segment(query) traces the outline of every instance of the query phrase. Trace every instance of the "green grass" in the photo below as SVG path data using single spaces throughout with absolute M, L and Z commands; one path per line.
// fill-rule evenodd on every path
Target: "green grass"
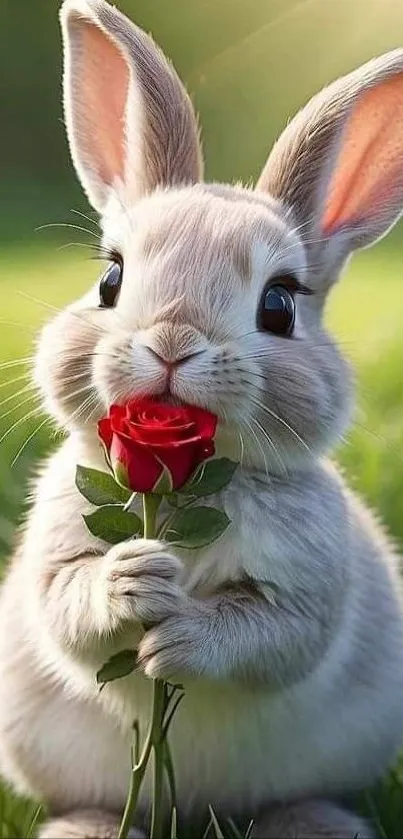
M 381 515 L 398 546 L 403 545 L 403 523 L 401 494 L 403 469 L 403 423 L 401 409 L 403 386 L 403 306 L 402 279 L 403 247 L 395 250 L 383 242 L 374 251 L 361 253 L 351 264 L 342 282 L 331 295 L 327 322 L 356 367 L 358 394 L 357 422 L 336 454 L 348 476 L 350 483 Z M 99 266 L 71 250 L 58 251 L 53 243 L 46 249 L 29 245 L 22 254 L 14 250 L 3 253 L 0 287 L 2 304 L 0 322 L 0 361 L 7 362 L 31 355 L 37 329 L 52 313 L 52 307 L 60 307 L 86 289 L 96 277 Z M 44 418 L 39 415 L 22 421 L 0 442 L 0 555 L 5 556 L 11 546 L 15 523 L 23 513 L 27 491 L 27 480 L 39 458 L 56 443 L 52 426 L 44 426 L 20 449 Z M 397 768 L 383 783 L 359 800 L 363 809 L 376 817 L 381 835 L 396 839 L 402 835 L 403 813 L 403 773 Z M 5 789 L 0 790 L 0 839 L 27 837 L 35 807 L 29 802 L 20 802 Z M 13 423 L 27 416 L 34 402 L 23 400 L 30 394 L 26 391 L 0 406 L 0 439 Z M 25 385 L 25 380 L 12 381 L 27 371 L 25 364 L 0 369 L 0 400 L 7 399 Z

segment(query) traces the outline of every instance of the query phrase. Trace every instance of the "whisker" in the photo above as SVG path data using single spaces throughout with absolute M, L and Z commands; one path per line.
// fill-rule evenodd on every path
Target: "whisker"
M 93 416 L 94 412 L 98 409 L 103 409 L 103 405 L 101 401 L 98 396 L 96 396 L 94 401 L 94 405 L 87 417 L 85 421 L 87 423 L 89 423 Z
M 12 400 L 21 396 L 28 391 L 34 391 L 36 387 L 34 383 L 28 383 L 27 385 L 21 388 L 0 401 L 0 407 L 6 404 Z M 1 420 L 4 417 L 0 417 Z
M 0 421 L 4 420 L 5 418 L 14 412 L 18 410 L 22 406 L 26 404 L 27 402 L 32 401 L 35 396 L 35 394 L 31 393 L 25 398 L 21 400 L 16 404 L 10 408 L 0 416 Z
M 69 393 L 61 397 L 60 396 L 61 400 L 65 401 L 73 399 L 74 397 L 79 395 L 82 393 L 88 392 L 91 388 L 92 391 L 92 385 L 91 383 L 87 383 L 87 384 L 80 388 L 79 388 L 71 393 Z
M 247 351 L 241 355 L 237 356 L 237 361 L 242 362 L 242 361 L 255 360 L 262 361 L 266 359 L 273 359 L 277 350 L 272 347 L 272 348 Z M 316 341 L 314 342 L 310 340 L 308 341 L 304 339 L 303 342 L 305 348 L 312 349 L 320 349 L 331 345 L 331 340 Z M 352 339 L 346 340 L 341 340 L 335 339 L 337 346 L 356 347 L 361 343 Z M 248 333 L 244 336 L 237 336 L 237 340 L 242 340 L 243 337 L 246 337 L 251 334 L 259 334 L 257 330 L 253 332 Z
M 0 369 L 8 369 L 17 366 L 31 363 L 35 360 L 35 356 L 28 356 L 17 359 L 11 360 L 4 362 L 0 363 Z
M 11 468 L 13 468 L 26 447 L 29 443 L 39 432 L 46 424 L 51 422 L 51 417 L 45 417 L 41 423 L 31 432 L 23 443 L 18 450 L 11 463 Z
M 90 370 L 86 370 L 79 373 L 70 375 L 58 375 L 58 379 L 61 383 L 66 384 L 77 381 L 81 379 L 88 378 L 90 375 Z
M 18 427 L 24 422 L 36 415 L 41 413 L 41 407 L 36 407 L 31 411 L 16 420 L 3 434 L 0 438 L 0 444 Z
M 240 445 L 240 466 L 242 470 L 242 468 L 244 460 L 244 442 L 241 430 L 239 428 L 238 433 L 238 438 Z
M 0 319 L 0 324 L 6 326 L 11 326 L 21 328 L 25 331 L 27 330 L 34 331 L 36 327 L 35 328 L 32 324 L 26 323 L 18 322 L 10 320 Z
M 247 429 L 252 435 L 260 452 L 264 462 L 265 468 L 266 477 L 269 478 L 268 462 L 267 461 L 266 454 L 263 448 L 257 435 L 252 427 L 249 422 L 246 422 Z
M 21 296 L 58 314 L 66 312 L 66 309 L 59 308 L 23 291 L 17 289 L 16 293 Z M 102 335 L 106 334 L 106 329 L 99 324 L 95 324 L 87 319 L 79 312 L 74 310 L 68 309 L 68 314 L 77 318 L 87 326 L 98 332 Z
M 10 386 L 18 382 L 26 379 L 31 375 L 30 371 L 27 371 L 27 372 L 19 376 L 1 383 L 0 385 L 0 389 Z
M 84 423 L 88 423 L 95 410 L 98 408 L 98 396 L 94 393 L 90 393 L 86 400 L 85 400 L 79 413 L 77 418 L 83 418 Z M 87 414 L 87 416 L 84 415 Z
M 251 395 L 250 397 L 253 403 L 259 408 L 264 411 L 274 419 L 283 425 L 300 443 L 309 453 L 311 455 L 313 455 L 308 445 L 292 427 L 281 417 L 276 413 L 269 408 L 254 395 Z
M 90 392 L 89 394 L 80 404 L 70 416 L 70 420 L 74 421 L 80 419 L 83 415 L 85 413 L 86 409 L 90 407 L 95 396 L 94 392 Z M 85 389 L 88 390 L 88 387 Z
M 80 242 L 69 242 L 62 245 L 57 248 L 57 252 L 60 252 L 71 247 L 77 247 L 91 250 L 92 246 L 86 243 Z M 98 255 L 98 249 L 94 252 Z
M 285 476 L 288 476 L 288 471 L 274 443 L 271 439 L 267 432 L 259 422 L 256 418 L 252 417 L 251 420 L 257 427 L 272 449 L 276 457 Z
M 99 229 L 100 227 L 99 223 L 96 219 L 92 219 L 89 215 L 87 215 L 81 211 L 80 211 L 76 209 L 71 209 L 70 212 L 79 216 L 86 220 L 97 228 Z
M 56 228 L 63 228 L 74 229 L 87 234 L 95 238 L 101 242 L 102 238 L 99 234 L 84 227 L 75 224 L 69 223 L 48 223 L 35 228 L 35 232 L 41 231 L 45 229 Z

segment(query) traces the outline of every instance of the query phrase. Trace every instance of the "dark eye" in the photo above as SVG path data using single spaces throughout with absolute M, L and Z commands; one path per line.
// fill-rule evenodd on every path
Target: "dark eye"
M 99 287 L 100 303 L 100 307 L 113 307 L 115 304 L 121 287 L 123 274 L 123 267 L 120 262 L 114 261 L 109 266 L 101 278 Z
M 295 303 L 294 298 L 290 290 L 283 285 L 277 284 L 266 288 L 263 295 L 258 316 L 258 325 L 260 328 L 278 335 L 287 336 L 291 335 L 294 327 L 295 317 Z

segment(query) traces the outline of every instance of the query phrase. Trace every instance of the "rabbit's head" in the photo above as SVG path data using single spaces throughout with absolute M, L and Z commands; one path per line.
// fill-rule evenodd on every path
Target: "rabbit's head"
M 370 244 L 387 230 L 401 214 L 403 199 L 403 49 L 370 62 L 322 91 L 291 121 L 271 152 L 255 190 L 202 183 L 202 160 L 197 124 L 191 102 L 174 70 L 150 38 L 103 0 L 65 0 L 61 14 L 65 51 L 65 117 L 73 162 L 91 204 L 102 215 L 103 249 L 111 263 L 93 289 L 45 329 L 38 353 L 37 374 L 51 411 L 67 426 L 84 426 L 96 435 L 95 422 L 111 403 L 146 395 L 204 406 L 219 415 L 221 444 L 233 457 L 271 471 L 303 465 L 313 454 L 324 450 L 344 428 L 349 414 L 351 387 L 349 369 L 322 325 L 323 311 L 327 293 L 353 249 Z

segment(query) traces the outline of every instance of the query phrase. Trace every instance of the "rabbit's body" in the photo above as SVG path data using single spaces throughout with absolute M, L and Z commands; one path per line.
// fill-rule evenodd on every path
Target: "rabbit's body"
M 273 149 L 255 190 L 201 183 L 201 153 L 193 108 L 176 74 L 151 40 L 103 0 L 64 0 L 62 18 L 65 47 L 65 114 L 73 161 L 91 202 L 102 216 L 103 246 L 112 263 L 98 285 L 45 328 L 39 346 L 35 373 L 48 409 L 69 434 L 39 479 L 23 541 L 3 587 L 0 605 L 0 763 L 3 774 L 18 787 L 45 798 L 56 818 L 42 829 L 42 837 L 115 838 L 129 780 L 131 725 L 138 719 L 143 737 L 150 709 L 150 676 L 183 681 L 187 694 L 172 723 L 171 740 L 178 787 L 179 818 L 205 816 L 209 804 L 230 818 L 259 816 L 253 837 L 354 837 L 367 829 L 358 818 L 316 796 L 336 796 L 374 781 L 394 758 L 403 738 L 403 611 L 394 552 L 361 503 L 349 491 L 325 455 L 348 424 L 351 406 L 350 370 L 322 324 L 326 295 L 353 249 L 373 242 L 397 220 L 403 207 L 403 51 L 398 50 L 373 61 L 321 92 L 293 119 Z M 113 546 L 91 536 L 81 515 L 91 510 L 75 488 L 76 464 L 104 468 L 96 424 L 112 404 L 145 396 L 198 406 L 218 415 L 216 452 L 241 462 L 226 491 L 205 501 L 225 510 L 232 524 L 213 546 L 187 554 L 154 539 L 132 539 Z M 94 674 L 115 651 L 138 647 L 138 672 L 98 690 Z M 143 815 L 150 800 L 143 792 Z
M 204 678 L 185 680 L 186 697 L 173 725 L 171 735 L 181 813 L 200 815 L 212 802 L 217 811 L 246 818 L 274 801 L 316 794 L 340 793 L 374 780 L 386 768 L 397 748 L 403 725 L 403 630 L 394 557 L 368 514 L 346 488 L 331 464 L 319 460 L 310 471 L 268 481 L 262 473 L 239 473 L 225 492 L 210 501 L 225 510 L 233 522 L 229 535 L 199 554 L 184 552 L 183 584 L 189 591 L 215 588 L 246 573 L 268 582 L 276 604 L 276 592 L 298 602 L 309 591 L 319 625 L 313 628 L 310 650 L 306 651 L 307 633 L 303 623 L 295 625 L 295 654 L 289 671 L 289 661 L 261 660 L 262 676 L 250 685 Z M 82 656 L 63 655 L 50 618 L 46 617 L 41 600 L 46 576 L 60 563 L 99 547 L 83 526 L 81 516 L 89 507 L 74 485 L 75 461 L 101 469 L 101 457 L 73 435 L 52 458 L 39 482 L 24 546 L 4 588 L 0 624 L 0 760 L 7 777 L 24 791 L 43 796 L 54 807 L 104 806 L 113 811 L 121 810 L 126 798 L 132 721 L 137 718 L 144 733 L 150 713 L 150 682 L 142 673 L 110 684 L 100 695 L 93 674 L 111 653 L 138 640 L 132 629 L 115 644 L 86 649 Z M 281 679 L 290 687 L 278 689 Z

